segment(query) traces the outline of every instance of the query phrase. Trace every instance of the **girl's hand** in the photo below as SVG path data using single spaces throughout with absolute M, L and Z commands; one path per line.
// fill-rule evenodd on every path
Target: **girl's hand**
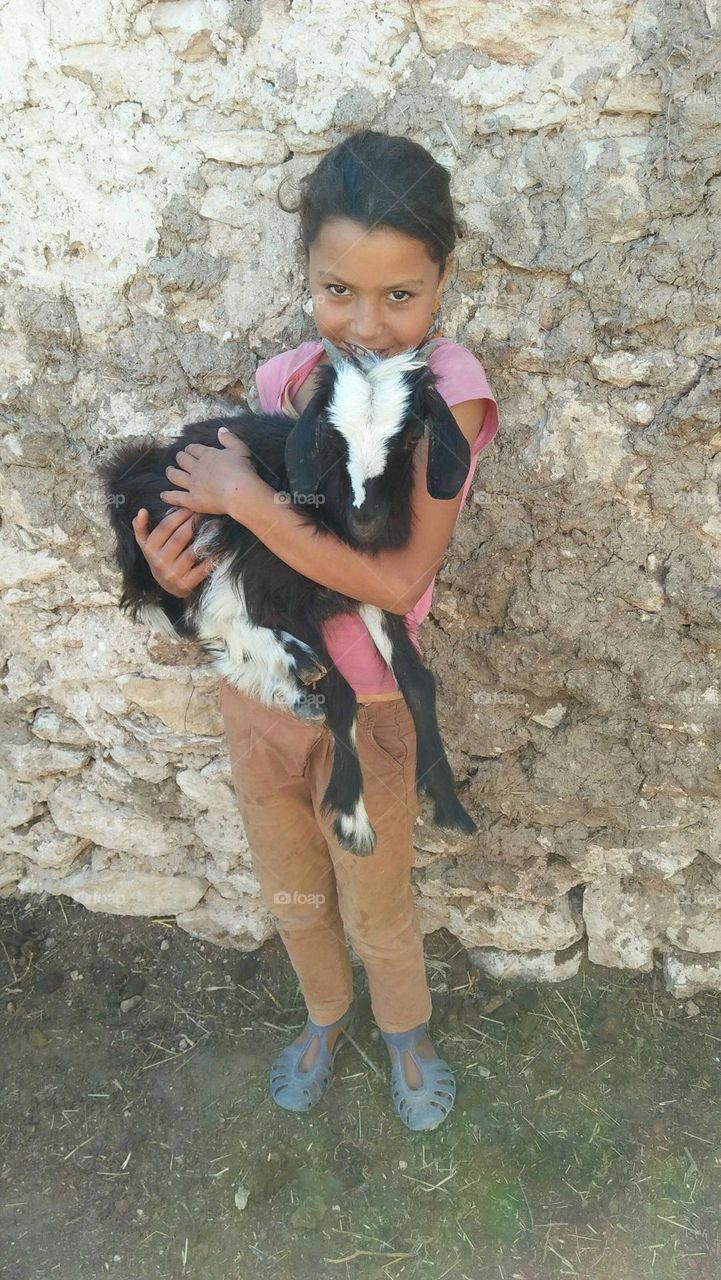
M 176 455 L 176 467 L 170 466 L 165 469 L 168 479 L 177 486 L 174 490 L 161 491 L 160 497 L 169 504 L 182 506 L 192 512 L 208 514 L 232 514 L 232 510 L 237 510 L 248 490 L 255 490 L 261 482 L 253 467 L 250 450 L 246 444 L 224 428 L 220 428 L 217 434 L 221 449 L 194 443 L 188 445 Z
M 193 537 L 200 516 L 182 507 L 166 515 L 158 524 L 152 532 L 148 534 L 149 514 L 143 507 L 132 521 L 135 537 L 150 567 L 152 575 L 162 588 L 170 594 L 183 598 L 198 586 L 214 567 L 214 559 L 208 558 L 198 561 L 189 545 Z

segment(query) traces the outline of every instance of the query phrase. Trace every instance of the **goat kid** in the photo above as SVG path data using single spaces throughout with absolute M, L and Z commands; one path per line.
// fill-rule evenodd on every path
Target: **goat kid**
M 119 606 L 167 634 L 196 641 L 230 685 L 268 705 L 282 705 L 301 718 L 324 719 L 334 739 L 332 772 L 321 806 L 341 847 L 362 857 L 371 854 L 377 840 L 363 801 L 362 773 L 356 747 L 357 702 L 354 690 L 332 663 L 323 641 L 322 624 L 341 613 L 358 612 L 395 679 L 414 719 L 417 747 L 416 786 L 433 800 L 435 824 L 472 835 L 478 827 L 458 799 L 438 727 L 435 678 L 419 657 L 402 617 L 321 586 L 284 563 L 238 521 L 228 516 L 202 516 L 193 543 L 196 555 L 212 555 L 216 568 L 185 600 L 170 595 L 156 582 L 135 538 L 131 522 L 142 506 L 148 509 L 151 529 L 172 509 L 158 495 L 167 486 L 166 467 L 175 464 L 175 455 L 192 442 L 220 448 L 216 433 L 222 425 L 248 445 L 258 475 L 314 527 L 332 531 L 347 544 L 371 554 L 408 544 L 412 517 L 413 456 L 426 425 L 430 436 L 425 482 L 432 497 L 448 500 L 458 495 L 470 466 L 470 447 L 440 394 L 425 359 L 433 343 L 392 357 L 358 356 L 323 340 L 331 364 L 317 367 L 317 389 L 300 417 L 244 411 L 232 416 L 192 423 L 166 444 L 151 440 L 120 445 L 98 469 L 104 483 L 123 586 Z

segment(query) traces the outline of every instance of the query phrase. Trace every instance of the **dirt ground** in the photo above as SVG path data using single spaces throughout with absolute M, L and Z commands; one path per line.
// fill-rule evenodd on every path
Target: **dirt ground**
M 436 1132 L 412 1134 L 397 1119 L 388 1093 L 388 1052 L 375 1031 L 362 967 L 354 969 L 361 1000 L 361 1029 L 338 1053 L 335 1079 L 322 1103 L 305 1116 L 285 1113 L 268 1097 L 267 1072 L 274 1055 L 303 1027 L 305 1006 L 279 939 L 248 955 L 200 943 L 167 921 L 91 914 L 68 899 L 35 897 L 0 901 L 2 1090 L 0 1104 L 0 1275 L 11 1280 L 146 1280 L 268 1278 L 376 1280 L 428 1276 L 435 1280 L 544 1280 L 564 1276 L 618 1280 L 718 1280 L 721 1270 L 719 1187 L 721 1180 L 721 1001 L 710 993 L 683 1003 L 665 994 L 660 973 L 637 975 L 586 965 L 567 983 L 503 987 L 476 974 L 456 941 L 442 930 L 425 940 L 435 1010 L 431 1028 L 437 1048 L 453 1064 L 459 1088 L 454 1112 Z

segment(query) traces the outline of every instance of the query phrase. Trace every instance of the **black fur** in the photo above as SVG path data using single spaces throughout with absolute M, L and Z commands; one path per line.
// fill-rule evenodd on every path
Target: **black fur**
M 352 507 L 346 443 L 327 417 L 337 376 L 333 365 L 317 367 L 317 390 L 297 421 L 283 414 L 241 412 L 232 416 L 191 423 L 163 446 L 150 439 L 120 446 L 100 465 L 123 583 L 120 606 L 136 618 L 141 605 L 159 605 L 179 635 L 196 639 L 210 578 L 184 600 L 166 593 L 153 578 L 130 523 L 142 506 L 149 510 L 151 530 L 172 508 L 159 498 L 160 491 L 175 487 L 165 474 L 179 451 L 192 441 L 219 448 L 218 429 L 222 425 L 248 445 L 257 474 L 279 493 L 283 494 L 310 526 L 331 531 L 349 545 L 370 555 L 407 544 L 411 531 L 414 452 L 425 426 L 430 434 L 426 482 L 430 493 L 441 498 L 454 498 L 467 477 L 470 448 L 435 386 L 435 377 L 427 366 L 403 374 L 411 382 L 410 410 L 391 444 L 384 473 L 368 483 L 361 513 Z M 228 565 L 230 582 L 241 584 L 249 623 L 271 630 L 292 662 L 298 693 L 295 714 L 313 717 L 320 707 L 334 738 L 334 765 L 322 807 L 333 819 L 334 833 L 343 847 L 358 855 L 371 853 L 376 841 L 371 827 L 368 839 L 347 834 L 347 823 L 363 793 L 360 765 L 351 735 L 358 711 L 354 691 L 333 665 L 323 643 L 322 623 L 341 613 L 358 611 L 360 602 L 305 578 L 277 557 L 240 522 L 228 516 L 202 516 L 194 540 L 203 542 L 203 552 Z M 458 799 L 438 728 L 435 701 L 435 678 L 422 662 L 400 615 L 380 610 L 392 653 L 392 670 L 415 721 L 417 748 L 417 788 L 431 794 L 436 824 L 469 833 L 478 829 Z M 203 650 L 222 662 L 228 646 L 202 642 Z M 322 506 L 303 501 L 321 495 Z M 313 684 L 313 698 L 305 692 Z

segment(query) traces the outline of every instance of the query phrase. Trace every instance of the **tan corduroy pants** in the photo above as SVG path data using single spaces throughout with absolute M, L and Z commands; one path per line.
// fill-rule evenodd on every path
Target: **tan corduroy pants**
M 282 707 L 270 709 L 221 680 L 219 694 L 235 790 L 264 904 L 274 917 L 303 992 L 309 1016 L 320 1025 L 328 1025 L 346 1013 L 354 994 L 348 940 L 367 973 L 373 1015 L 381 1031 L 403 1032 L 429 1020 L 433 1007 L 426 977 L 422 938 L 409 874 L 414 862 L 412 834 L 418 807 L 415 785 L 416 751 L 415 728 L 404 699 L 359 702 L 356 743 L 364 779 L 364 801 L 378 841 L 372 854 L 363 858 L 342 850 L 320 808 L 332 765 L 332 737 L 323 722 L 302 722 Z

